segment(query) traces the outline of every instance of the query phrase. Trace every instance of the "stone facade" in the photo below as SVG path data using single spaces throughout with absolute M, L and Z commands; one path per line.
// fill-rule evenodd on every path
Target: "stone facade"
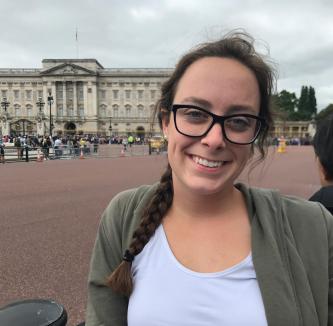
M 0 134 L 16 134 L 39 135 L 50 133 L 50 126 L 53 135 L 80 134 L 97 134 L 103 136 L 121 136 L 130 134 L 144 137 L 161 133 L 156 118 L 153 124 L 153 112 L 154 106 L 159 97 L 161 84 L 171 75 L 173 69 L 152 69 L 148 68 L 126 69 L 104 68 L 96 59 L 43 59 L 42 64 L 42 69 L 0 69 L 0 92 L 2 107 L 0 114 Z
M 273 138 L 279 138 L 283 136 L 283 137 L 288 139 L 297 138 L 301 139 L 302 138 L 310 138 L 310 139 L 314 136 L 315 132 L 315 125 L 314 121 L 289 121 L 275 120 L 273 128 L 271 134 Z

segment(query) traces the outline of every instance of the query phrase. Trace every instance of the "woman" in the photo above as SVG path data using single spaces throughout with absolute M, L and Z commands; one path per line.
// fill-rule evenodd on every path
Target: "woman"
M 317 130 L 313 141 L 313 145 L 317 160 L 322 188 L 314 194 L 309 200 L 313 201 L 317 201 L 321 203 L 333 214 L 333 113 L 318 123 Z
M 328 283 L 332 273 L 329 259 L 331 254 L 333 219 L 321 205 L 293 198 L 282 197 L 277 192 L 248 188 L 244 185 L 235 183 L 257 146 L 263 159 L 265 152 L 265 139 L 272 121 L 269 105 L 273 84 L 273 71 L 254 50 L 252 38 L 244 34 L 231 34 L 219 41 L 201 45 L 182 58 L 168 81 L 163 85 L 161 98 L 157 106 L 160 122 L 168 142 L 168 168 L 157 184 L 123 192 L 113 199 L 103 215 L 92 258 L 89 279 L 87 325 L 183 325 L 249 325 L 253 326 L 272 325 L 326 325 L 333 322 L 330 291 Z

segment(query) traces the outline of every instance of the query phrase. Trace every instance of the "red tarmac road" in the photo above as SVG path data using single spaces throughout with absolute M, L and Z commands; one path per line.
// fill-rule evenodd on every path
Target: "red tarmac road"
M 3 164 L 0 168 L 0 306 L 15 300 L 30 298 L 52 298 L 65 306 L 69 315 L 69 326 L 75 325 L 84 318 L 86 299 L 86 284 L 90 257 L 101 213 L 113 196 L 120 191 L 132 187 L 157 181 L 166 164 L 166 155 L 152 155 L 154 156 L 74 160 L 59 160 L 55 161 Z M 246 171 L 239 180 L 254 186 L 261 186 L 280 189 L 281 192 L 307 198 L 319 188 L 319 180 L 312 147 L 288 147 L 285 154 L 270 153 L 265 162 L 257 166 L 248 176 Z

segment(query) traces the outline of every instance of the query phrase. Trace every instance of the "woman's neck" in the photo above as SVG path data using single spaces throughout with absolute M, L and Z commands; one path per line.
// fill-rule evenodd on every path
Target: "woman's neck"
M 245 201 L 241 192 L 232 185 L 219 192 L 213 194 L 203 195 L 180 187 L 174 186 L 174 195 L 172 205 L 169 213 L 175 216 L 189 217 L 191 220 L 201 218 L 204 216 L 214 218 L 214 217 L 229 216 L 241 209 L 244 210 L 245 205 Z

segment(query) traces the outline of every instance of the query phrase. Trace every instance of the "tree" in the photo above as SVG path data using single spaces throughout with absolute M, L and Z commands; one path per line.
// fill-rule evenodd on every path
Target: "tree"
M 276 94 L 272 96 L 272 104 L 273 110 L 278 117 L 282 120 L 295 120 L 295 111 L 297 107 L 298 100 L 295 94 L 296 93 L 291 93 L 285 90 L 280 91 L 282 92 Z
M 300 120 L 307 120 L 307 116 L 308 116 L 307 112 L 308 108 L 308 87 L 306 86 L 302 86 L 301 91 L 301 92 L 298 104 L 298 116 Z
M 309 107 L 311 114 L 311 116 L 315 116 L 317 113 L 317 103 L 316 99 L 315 92 L 314 88 L 310 86 L 309 89 L 309 97 L 308 99 L 309 103 Z
M 316 113 L 317 111 L 317 105 L 314 88 L 311 86 L 303 86 L 302 85 L 300 98 L 298 104 L 298 111 L 297 113 L 299 120 L 311 120 Z
M 319 112 L 316 117 L 316 120 L 319 121 L 326 118 L 328 115 L 333 114 L 333 104 L 329 104 L 327 107 Z

